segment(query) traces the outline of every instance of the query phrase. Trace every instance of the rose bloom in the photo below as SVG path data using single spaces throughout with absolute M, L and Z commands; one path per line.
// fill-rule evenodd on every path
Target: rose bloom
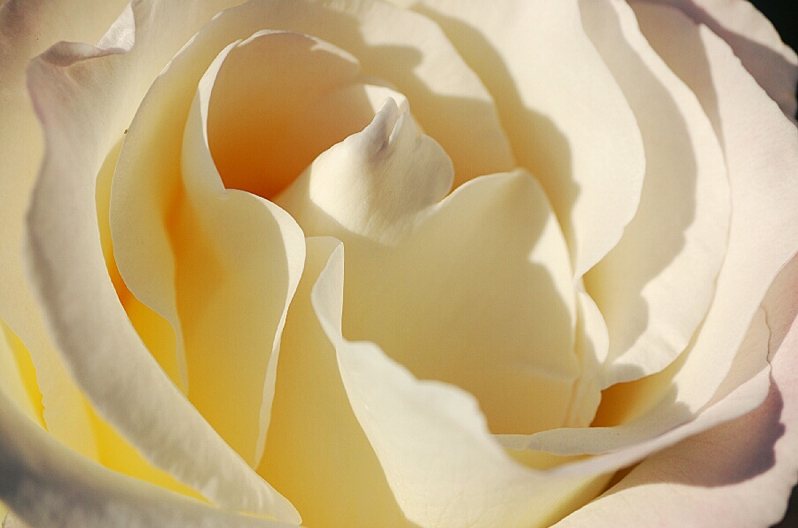
M 5 528 L 65 526 L 384 527 L 767 526 L 781 519 L 798 469 L 798 328 L 794 324 L 798 302 L 798 154 L 795 90 L 798 60 L 763 16 L 743 0 L 625 2 L 618 0 L 380 1 L 230 0 L 141 1 L 5 0 L 0 9 L 0 324 L 0 497 Z

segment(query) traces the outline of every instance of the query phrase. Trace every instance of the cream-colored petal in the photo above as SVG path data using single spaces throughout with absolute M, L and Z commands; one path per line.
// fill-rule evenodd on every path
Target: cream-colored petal
M 298 47 L 304 49 L 317 44 L 308 37 L 291 33 L 263 33 L 225 49 L 212 64 L 200 82 L 184 131 L 181 169 L 185 192 L 172 228 L 172 240 L 176 263 L 175 289 L 176 305 L 187 358 L 190 400 L 223 438 L 252 466 L 257 466 L 261 458 L 270 416 L 280 339 L 289 303 L 299 282 L 305 257 L 304 236 L 294 220 L 278 207 L 262 198 L 240 190 L 225 190 L 210 151 L 207 124 L 210 101 L 219 70 L 236 51 L 252 47 L 268 61 L 267 49 L 281 49 L 290 60 L 289 50 Z
M 36 379 L 36 372 L 28 352 L 24 347 L 19 339 L 4 322 L 0 319 L 0 386 L 10 400 L 30 419 L 44 428 L 44 422 L 42 412 L 42 397 Z
M 795 481 L 796 456 L 794 447 L 795 435 L 796 339 L 795 329 L 797 260 L 793 259 L 789 269 L 777 279 L 766 298 L 767 328 L 762 313 L 757 315 L 758 323 L 766 337 L 768 327 L 774 329 L 769 338 L 772 385 L 766 401 L 753 412 L 688 439 L 645 460 L 618 484 L 597 500 L 565 519 L 558 527 L 585 526 L 638 526 L 644 519 L 665 518 L 679 526 L 771 526 L 783 516 L 786 500 Z M 751 372 L 765 361 L 765 354 L 747 358 L 748 366 L 738 372 Z
M 715 282 L 725 255 L 731 206 L 725 160 L 711 125 L 695 96 L 650 47 L 640 32 L 633 12 L 624 1 L 588 0 L 580 3 L 584 27 L 623 91 L 636 117 L 643 139 L 646 157 L 646 173 L 637 214 L 627 227 L 618 245 L 585 276 L 586 288 L 599 307 L 608 325 L 610 342 L 609 354 L 601 375 L 601 389 L 620 382 L 626 382 L 661 371 L 686 348 L 706 314 L 715 293 Z
M 680 9 L 697 23 L 704 24 L 731 46 L 736 56 L 740 58 L 743 65 L 773 100 L 777 102 L 786 116 L 792 120 L 796 120 L 796 95 L 795 88 L 798 81 L 798 56 L 794 50 L 784 44 L 770 21 L 749 2 L 744 0 L 657 0 L 657 3 L 671 5 Z
M 51 528 L 67 526 L 78 526 L 86 528 L 105 528 L 111 526 L 140 526 L 174 528 L 201 526 L 214 527 L 271 528 L 286 527 L 295 525 L 240 514 L 216 508 L 108 470 L 69 450 L 22 415 L 0 390 L 0 474 L 4 475 L 0 489 L 0 499 L 12 509 L 15 517 L 36 528 Z
M 64 368 L 50 338 L 35 297 L 29 288 L 23 262 L 24 218 L 43 152 L 43 138 L 25 84 L 25 69 L 30 59 L 59 40 L 96 42 L 123 8 L 126 0 L 91 2 L 91 7 L 84 1 L 26 1 L 8 0 L 0 6 L 0 136 L 0 219 L 1 242 L 0 247 L 0 316 L 21 341 L 21 346 L 30 352 L 45 407 L 43 415 L 49 431 L 71 447 L 90 457 L 97 457 L 96 448 L 83 398 Z
M 469 64 L 480 76 L 496 100 L 499 114 L 518 162 L 540 180 L 552 202 L 569 245 L 575 276 L 579 277 L 603 257 L 618 241 L 637 208 L 645 165 L 642 142 L 634 117 L 622 93 L 582 28 L 576 0 L 554 2 L 542 1 L 461 2 L 453 0 L 424 0 L 414 7 L 438 22 Z
M 554 478 L 527 469 L 513 461 L 493 440 L 475 399 L 462 390 L 438 381 L 419 381 L 406 369 L 390 359 L 374 343 L 346 341 L 341 334 L 341 317 L 344 306 L 344 272 L 343 245 L 333 252 L 312 291 L 312 304 L 324 332 L 335 348 L 343 384 L 355 415 L 371 443 L 400 506 L 409 519 L 422 527 L 465 526 L 541 527 L 549 524 L 590 499 L 606 482 L 608 478 L 591 474 L 575 474 Z
M 143 346 L 127 318 L 111 282 L 103 258 L 96 213 L 95 179 L 105 158 L 125 127 L 124 101 L 130 87 L 124 84 L 127 76 L 119 73 L 126 68 L 129 55 L 105 52 L 85 45 L 59 44 L 29 66 L 29 85 L 47 140 L 45 160 L 36 185 L 28 217 L 28 246 L 33 280 L 53 334 L 72 373 L 97 409 L 157 466 L 163 468 L 224 507 L 271 515 L 298 522 L 296 511 L 231 450 L 178 391 Z
M 542 432 L 529 439 L 528 448 L 562 454 L 601 453 L 652 438 L 694 418 L 719 389 L 740 349 L 747 328 L 773 279 L 798 246 L 798 211 L 794 206 L 798 191 L 798 181 L 791 176 L 798 173 L 798 131 L 748 74 L 726 44 L 704 26 L 697 26 L 677 10 L 640 3 L 634 6 L 644 33 L 661 56 L 698 96 L 724 146 L 732 193 L 732 215 L 727 254 L 719 277 L 712 305 L 692 345 L 669 367 L 661 373 L 629 384 L 613 396 L 605 393 L 614 413 L 623 418 L 608 425 L 627 422 L 620 426 Z M 739 389 L 741 396 L 733 403 L 724 402 L 715 416 L 728 421 L 755 408 L 767 395 L 768 378 L 766 374 L 751 380 Z M 674 431 L 705 429 L 704 412 L 698 418 Z M 711 68 L 708 73 L 691 66 L 707 60 Z
M 358 235 L 386 244 L 394 243 L 411 228 L 417 214 L 443 198 L 450 190 L 453 179 L 453 168 L 450 160 L 441 147 L 430 137 L 420 133 L 405 101 L 391 93 L 366 128 L 321 154 L 294 184 L 276 199 L 277 203 L 294 215 L 304 228 L 316 233 L 327 233 L 332 229 L 341 228 L 351 236 Z M 383 89 L 368 86 L 367 92 L 385 93 Z M 401 110 L 397 104 L 397 98 L 403 106 Z
M 312 237 L 307 240 L 308 251 L 305 272 L 291 307 L 281 345 L 275 397 L 265 455 L 258 472 L 289 498 L 301 513 L 307 526 L 374 527 L 411 525 L 399 508 L 386 480 L 380 464 L 353 413 L 341 382 L 334 348 L 324 334 L 311 305 L 310 292 L 331 254 L 341 244 L 333 238 Z
M 311 199 L 284 205 L 308 235 L 330 235 L 344 241 L 348 256 L 344 332 L 348 339 L 374 341 L 394 359 L 422 378 L 446 381 L 474 393 L 486 414 L 492 431 L 499 433 L 530 433 L 566 424 L 573 384 L 580 373 L 574 350 L 575 298 L 565 242 L 541 187 L 526 171 L 477 178 L 461 186 L 442 202 L 397 220 L 389 227 L 394 234 L 389 245 L 368 238 L 359 232 L 346 229 L 335 217 L 341 211 L 356 210 L 367 200 L 365 226 L 380 225 L 403 210 L 413 213 L 420 204 L 412 194 L 402 194 L 403 179 L 419 176 L 429 180 L 442 175 L 425 175 L 417 169 L 408 175 L 404 169 L 415 169 L 411 156 L 390 147 L 390 136 L 405 134 L 400 128 L 388 136 L 381 125 L 388 105 L 362 134 L 337 147 L 345 151 L 361 149 L 365 152 L 335 155 L 332 159 L 345 162 L 341 167 L 321 162 L 317 168 L 355 174 L 354 184 L 375 175 L 385 190 L 365 195 L 356 187 L 323 192 L 326 176 L 320 172 L 319 197 L 335 196 L 337 200 L 313 202 L 312 194 L 314 175 L 311 169 L 310 185 L 297 185 L 296 193 L 311 187 Z M 435 194 L 426 194 L 425 201 L 431 201 Z M 405 127 L 400 117 L 395 126 Z

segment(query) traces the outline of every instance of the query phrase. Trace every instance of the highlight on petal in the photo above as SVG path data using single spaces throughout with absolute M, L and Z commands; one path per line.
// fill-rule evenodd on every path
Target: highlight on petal
M 619 242 L 585 277 L 585 287 L 598 306 L 608 325 L 610 345 L 608 358 L 602 367 L 601 388 L 660 372 L 686 348 L 707 313 L 715 291 L 715 282 L 724 259 L 730 214 L 729 187 L 723 153 L 709 121 L 695 96 L 650 47 L 640 32 L 633 12 L 624 1 L 589 0 L 580 2 L 584 27 L 623 91 L 634 113 L 642 135 L 646 156 L 646 172 L 638 210 Z
M 344 303 L 344 274 L 343 245 L 332 253 L 311 294 L 314 309 L 326 336 L 334 346 L 343 384 L 354 412 L 378 457 L 395 497 L 408 519 L 423 527 L 452 526 L 502 526 L 513 527 L 546 526 L 587 501 L 608 481 L 608 476 L 592 474 L 575 474 L 558 477 L 529 470 L 513 461 L 494 441 L 474 398 L 460 389 L 437 381 L 419 381 L 406 369 L 390 359 L 374 343 L 346 341 L 341 334 L 341 316 Z
M 756 315 L 760 331 L 766 335 L 770 326 L 769 341 L 772 384 L 767 399 L 753 412 L 689 438 L 646 459 L 617 484 L 595 501 L 568 517 L 556 526 L 560 528 L 604 522 L 611 526 L 662 515 L 679 525 L 748 526 L 771 526 L 784 515 L 786 500 L 795 481 L 795 469 L 798 465 L 794 448 L 797 414 L 795 409 L 796 363 L 795 301 L 798 260 L 794 259 L 773 284 L 764 303 L 765 311 Z M 766 361 L 762 353 L 740 359 L 738 367 L 747 361 L 749 373 Z
M 744 0 L 657 0 L 658 3 L 677 7 L 696 23 L 705 25 L 725 41 L 730 46 L 745 68 L 774 101 L 778 103 L 786 117 L 794 121 L 796 117 L 796 96 L 795 87 L 798 80 L 798 54 L 784 43 L 770 21 L 749 2 Z
M 289 303 L 299 281 L 305 256 L 303 234 L 292 218 L 271 202 L 242 190 L 225 190 L 211 153 L 208 134 L 208 114 L 216 75 L 236 50 L 254 46 L 263 54 L 264 46 L 289 51 L 295 44 L 306 48 L 312 39 L 290 33 L 265 33 L 226 49 L 214 62 L 201 80 L 184 132 L 181 162 L 183 191 L 178 196 L 174 216 L 166 226 L 171 238 L 175 269 L 173 292 L 179 322 L 176 326 L 185 350 L 189 385 L 188 397 L 219 434 L 254 468 L 259 463 L 268 427 L 280 339 Z M 120 236 L 116 247 L 129 242 Z
M 96 457 L 96 448 L 84 399 L 67 372 L 55 347 L 50 339 L 46 323 L 28 281 L 22 255 L 25 235 L 25 214 L 43 154 L 43 136 L 25 85 L 25 70 L 31 58 L 58 40 L 70 40 L 96 42 L 123 8 L 125 1 L 97 2 L 93 9 L 86 9 L 85 3 L 68 0 L 64 2 L 6 0 L 0 7 L 0 94 L 0 172 L 0 223 L 2 234 L 0 249 L 0 267 L 4 276 L 0 283 L 0 317 L 19 340 L 16 345 L 24 349 L 35 366 L 37 385 L 42 394 L 43 418 L 50 433 L 72 448 L 90 457 Z
M 186 401 L 142 345 L 119 302 L 106 269 L 98 231 L 95 196 L 95 177 L 125 126 L 125 100 L 134 89 L 124 83 L 130 73 L 122 74 L 130 55 L 111 54 L 85 46 L 63 44 L 33 62 L 29 70 L 29 86 L 47 138 L 46 156 L 34 193 L 28 218 L 28 241 L 33 279 L 43 308 L 68 367 L 98 411 L 151 461 L 226 508 L 256 512 L 298 522 L 296 511 L 245 464 Z
M 774 278 L 798 247 L 798 211 L 794 206 L 798 190 L 798 181 L 783 175 L 798 173 L 798 131 L 748 74 L 726 44 L 705 27 L 696 25 L 676 9 L 637 3 L 634 8 L 644 34 L 657 52 L 696 94 L 724 147 L 731 188 L 732 214 L 727 253 L 717 281 L 715 297 L 699 332 L 679 358 L 661 373 L 605 391 L 603 397 L 613 418 L 599 422 L 606 427 L 546 431 L 524 439 L 520 443 L 527 448 L 565 455 L 608 452 L 662 435 L 662 442 L 694 426 L 699 433 L 716 416 L 729 421 L 756 408 L 767 395 L 768 375 L 757 375 L 739 388 L 740 398 L 712 406 L 719 411 L 714 415 L 703 409 L 710 403 L 726 378 L 759 306 Z M 710 62 L 710 83 L 692 66 L 702 60 Z M 779 233 L 778 237 L 763 236 L 763 233 Z
M 505 0 L 498 2 L 473 2 L 466 5 L 456 0 L 425 0 L 412 7 L 438 22 L 470 66 L 477 72 L 496 101 L 498 112 L 518 163 L 539 179 L 551 201 L 568 242 L 575 277 L 580 277 L 603 257 L 617 242 L 637 209 L 645 166 L 643 147 L 635 119 L 623 94 L 582 28 L 577 0 L 551 1 Z
M 413 195 L 400 193 L 405 185 L 414 185 L 414 177 L 449 179 L 446 174 L 430 175 L 402 170 L 415 165 L 401 151 L 383 147 L 386 153 L 365 164 L 318 163 L 306 175 L 311 182 L 296 181 L 295 196 L 310 189 L 309 198 L 280 203 L 294 216 L 307 235 L 335 236 L 346 245 L 348 258 L 344 334 L 348 339 L 374 341 L 394 359 L 422 378 L 443 380 L 469 391 L 478 398 L 493 432 L 529 433 L 567 424 L 573 384 L 580 374 L 573 347 L 576 309 L 567 250 L 562 234 L 540 186 L 526 171 L 478 178 L 464 184 L 443 201 L 418 211 L 419 203 Z M 326 161 L 368 158 L 373 130 L 369 128 L 332 149 Z M 355 218 L 368 228 L 395 219 L 390 244 L 368 238 L 369 231 L 351 231 L 335 218 L 346 212 L 343 223 Z M 355 185 L 327 191 L 334 183 L 343 183 L 334 176 L 356 170 L 354 183 L 376 176 L 382 188 L 378 193 L 364 193 Z M 375 128 L 391 106 L 387 106 L 375 119 Z M 315 179 L 319 179 L 317 198 L 313 198 Z M 345 151 L 361 149 L 368 147 L 363 154 Z M 423 194 L 428 202 L 434 194 Z M 328 180 L 325 170 L 334 171 Z M 431 189 L 443 189 L 433 182 Z M 339 147 L 345 154 L 333 153 Z
M 307 258 L 302 280 L 290 308 L 281 347 L 272 417 L 264 458 L 258 472 L 284 494 L 300 510 L 306 526 L 412 526 L 398 506 L 374 451 L 353 413 L 342 384 L 334 349 L 321 328 L 311 305 L 311 290 L 333 251 L 340 251 L 340 241 L 327 237 L 309 237 L 307 241 Z
M 274 201 L 295 215 L 300 224 L 315 232 L 324 232 L 331 229 L 326 224 L 333 222 L 345 231 L 387 244 L 393 243 L 411 227 L 418 213 L 442 199 L 450 190 L 453 179 L 453 168 L 450 160 L 441 147 L 429 136 L 421 134 L 403 97 L 376 87 L 366 87 L 367 93 L 377 92 L 370 98 L 376 102 L 376 95 L 388 96 L 370 124 L 363 131 L 353 135 L 321 154 L 294 184 Z M 397 107 L 397 98 L 404 109 Z
M 63 526 L 81 526 L 87 528 L 104 528 L 110 526 L 141 526 L 177 528 L 191 526 L 265 528 L 294 526 L 286 523 L 243 515 L 210 506 L 141 481 L 120 475 L 78 455 L 59 443 L 18 411 L 2 390 L 0 390 L 0 472 L 3 476 L 0 486 L 0 499 L 13 510 L 15 517 L 36 528 L 53 528 Z

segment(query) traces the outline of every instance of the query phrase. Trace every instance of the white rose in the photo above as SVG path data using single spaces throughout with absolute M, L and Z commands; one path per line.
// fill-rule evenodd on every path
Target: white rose
M 5 526 L 350 526 L 767 526 L 782 517 L 798 463 L 794 445 L 798 420 L 796 297 L 798 233 L 798 133 L 794 119 L 798 61 L 764 18 L 745 2 L 622 2 L 618 0 L 465 2 L 257 1 L 112 2 L 7 0 L 0 7 L 0 157 L 2 161 L 0 281 L 0 499 L 10 509 Z

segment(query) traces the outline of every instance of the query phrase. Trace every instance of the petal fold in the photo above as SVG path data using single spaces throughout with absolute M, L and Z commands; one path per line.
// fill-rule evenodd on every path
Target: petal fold
M 127 125 L 123 103 L 132 88 L 125 83 L 127 74 L 122 74 L 129 56 L 78 45 L 61 44 L 29 67 L 29 86 L 47 139 L 46 157 L 35 188 L 27 220 L 31 274 L 54 337 L 71 372 L 97 409 L 153 462 L 223 506 L 298 521 L 296 511 L 247 466 L 213 430 L 170 381 L 140 341 L 116 295 L 103 259 L 96 209 L 95 180 L 105 158 Z
M 467 5 L 455 0 L 425 0 L 412 7 L 437 21 L 468 63 L 481 78 L 495 99 L 499 114 L 518 163 L 539 179 L 551 201 L 568 242 L 575 277 L 580 277 L 603 257 L 617 242 L 637 209 L 645 166 L 643 147 L 635 119 L 620 89 L 582 28 L 577 0 L 556 2 L 507 0 L 489 3 L 474 2 Z
M 584 277 L 586 289 L 596 302 L 608 325 L 610 346 L 600 381 L 602 388 L 650 375 L 664 369 L 686 348 L 707 313 L 715 291 L 715 283 L 725 255 L 731 211 L 729 184 L 723 154 L 710 122 L 693 93 L 667 66 L 648 44 L 637 26 L 635 15 L 625 2 L 597 0 L 581 2 L 583 25 L 622 89 L 634 112 L 643 138 L 647 164 L 639 208 L 616 247 Z
M 0 487 L 0 499 L 12 509 L 15 519 L 21 519 L 28 525 L 38 528 L 53 528 L 67 526 L 79 526 L 87 528 L 102 528 L 110 526 L 143 526 L 177 528 L 195 526 L 256 528 L 277 528 L 295 525 L 225 511 L 108 470 L 69 450 L 17 411 L 11 401 L 0 390 L 0 474 L 4 475 Z M 16 526 L 6 519 L 4 526 Z

